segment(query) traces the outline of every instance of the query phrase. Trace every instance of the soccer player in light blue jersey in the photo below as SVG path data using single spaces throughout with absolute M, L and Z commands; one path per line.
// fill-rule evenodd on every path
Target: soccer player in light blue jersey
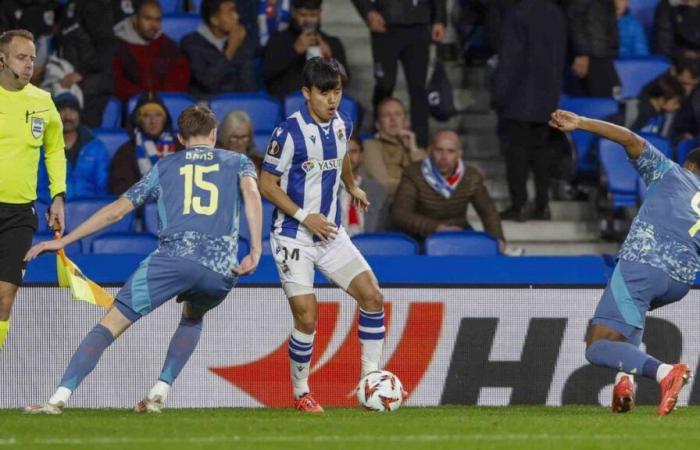
M 623 146 L 631 162 L 641 176 L 647 187 L 645 199 L 619 252 L 619 261 L 597 307 L 586 337 L 586 359 L 593 364 L 618 370 L 613 391 L 612 412 L 627 412 L 634 406 L 634 374 L 658 381 L 662 396 L 657 412 L 662 416 L 673 412 L 680 391 L 690 378 L 691 372 L 687 364 L 666 364 L 640 350 L 647 311 L 681 300 L 688 292 L 700 267 L 700 148 L 691 151 L 682 167 L 666 157 L 646 140 L 625 128 L 602 121 L 585 118 L 570 112 L 559 110 L 552 114 L 550 125 L 562 131 L 586 130 Z
M 115 304 L 87 335 L 73 355 L 56 391 L 47 403 L 25 407 L 27 413 L 60 414 L 73 392 L 95 367 L 106 348 L 135 322 L 172 298 L 184 303 L 181 321 L 171 341 L 159 379 L 145 398 L 134 407 L 137 412 L 160 412 L 172 384 L 196 348 L 202 330 L 204 314 L 223 301 L 240 276 L 252 273 L 257 267 L 261 253 L 262 208 L 255 167 L 247 157 L 239 153 L 214 148 L 216 137 L 216 117 L 207 107 L 193 106 L 183 111 L 178 120 L 179 138 L 185 149 L 159 161 L 146 175 L 120 198 L 96 213 L 73 231 L 59 240 L 39 243 L 27 252 L 25 260 L 30 260 L 47 251 L 55 251 L 108 226 L 148 201 L 156 201 L 159 221 L 159 246 L 139 266 L 116 296 Z M 237 258 L 239 216 L 243 201 L 251 235 L 251 251 L 239 265 Z

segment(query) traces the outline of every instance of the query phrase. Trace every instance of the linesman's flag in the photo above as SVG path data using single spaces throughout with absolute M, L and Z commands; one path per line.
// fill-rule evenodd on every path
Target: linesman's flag
M 66 287 L 70 288 L 73 299 L 90 303 L 106 308 L 111 307 L 114 301 L 113 296 L 91 280 L 87 278 L 75 264 L 65 255 L 65 251 L 62 249 L 57 252 L 57 274 L 59 287 Z

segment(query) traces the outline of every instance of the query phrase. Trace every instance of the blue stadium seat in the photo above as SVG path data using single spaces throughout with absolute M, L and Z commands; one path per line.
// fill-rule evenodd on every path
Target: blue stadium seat
M 177 120 L 181 112 L 188 107 L 196 104 L 198 102 L 194 98 L 187 94 L 178 92 L 160 92 L 158 93 L 166 107 L 172 119 L 174 129 L 177 129 Z M 127 115 L 130 116 L 135 108 L 141 94 L 137 94 L 129 99 L 127 105 Z
M 153 202 L 148 203 L 144 206 L 143 221 L 144 227 L 144 231 L 151 233 L 158 236 L 159 227 L 157 211 L 157 203 Z
M 182 11 L 182 4 L 184 0 L 160 0 L 160 3 L 163 14 L 169 14 L 176 13 Z
M 265 199 L 262 200 L 263 211 L 262 218 L 263 218 L 262 229 L 262 240 L 266 239 L 269 237 L 271 229 L 273 217 L 274 205 Z M 245 238 L 246 240 L 250 240 L 250 234 L 245 213 L 244 205 L 241 204 L 240 218 L 239 237 Z
M 684 163 L 689 152 L 694 149 L 698 147 L 698 142 L 694 139 L 684 139 L 678 143 L 677 150 L 677 156 L 676 161 L 680 164 Z
M 651 56 L 647 57 L 634 57 L 619 59 L 615 60 L 615 67 L 622 84 L 621 99 L 635 98 L 639 95 L 645 85 L 657 78 L 668 70 L 670 66 L 670 62 L 666 58 L 659 56 Z
M 673 159 L 673 147 L 671 142 L 667 139 L 657 134 L 651 133 L 640 133 L 640 136 L 644 138 L 649 141 L 651 145 L 655 147 L 668 158 Z
M 305 99 L 301 91 L 297 92 L 289 95 L 284 100 L 284 117 L 287 117 L 305 105 Z M 358 116 L 358 107 L 357 103 L 353 98 L 346 94 L 343 94 L 339 109 L 350 117 L 354 124 L 356 123 Z
M 361 253 L 366 256 L 393 256 L 416 255 L 419 251 L 419 246 L 416 241 L 403 233 L 393 232 L 385 232 L 381 233 L 365 233 L 356 235 L 352 237 L 352 241 Z
M 38 232 L 33 236 L 32 245 L 34 245 L 43 241 L 54 240 L 54 232 Z M 81 246 L 79 242 L 75 242 L 65 247 L 66 254 L 70 256 L 70 255 L 81 254 Z
M 571 111 L 590 118 L 599 119 L 605 119 L 617 113 L 619 108 L 618 102 L 611 98 L 594 98 L 568 97 L 560 100 L 560 108 Z M 598 167 L 598 162 L 595 149 L 595 143 L 597 138 L 591 133 L 579 130 L 576 130 L 571 133 L 571 137 L 574 142 L 577 154 L 577 172 L 581 174 L 593 174 L 597 173 Z
M 262 242 L 262 255 L 265 256 L 269 256 L 273 254 L 271 246 L 270 241 L 269 239 L 264 239 Z
M 256 132 L 265 132 L 270 133 L 277 125 L 280 121 L 282 108 L 276 99 L 264 93 L 233 93 L 219 95 L 210 101 L 210 106 L 219 121 L 222 121 L 229 112 L 235 110 L 242 110 L 248 113 L 250 117 Z
M 195 14 L 199 14 L 200 13 L 202 0 L 190 0 L 191 2 L 191 13 Z
M 38 221 L 38 227 L 37 231 L 40 232 L 48 231 L 48 224 L 45 216 L 49 209 L 49 205 L 40 201 L 35 201 L 34 206 Z
M 660 0 L 629 0 L 629 12 L 640 21 L 649 36 L 653 28 L 655 9 Z
M 256 150 L 262 155 L 264 155 L 267 149 L 268 144 L 272 133 L 266 132 L 256 132 L 254 136 L 254 141 Z
M 93 254 L 136 254 L 145 256 L 151 253 L 157 248 L 158 240 L 156 236 L 148 233 L 109 233 L 93 239 L 91 249 Z
M 83 200 L 77 199 L 66 202 L 65 209 L 65 215 L 66 231 L 70 232 L 101 208 L 111 203 L 111 200 L 101 200 L 87 199 Z M 83 253 L 89 253 L 91 242 L 97 237 L 108 233 L 123 232 L 127 232 L 131 231 L 135 216 L 133 212 L 124 217 L 118 222 L 108 227 L 95 235 L 87 237 L 81 240 Z
M 434 233 L 427 237 L 425 243 L 425 251 L 427 256 L 494 256 L 499 255 L 498 242 L 494 237 L 484 232 L 470 231 L 462 232 L 442 232 Z
M 607 188 L 612 198 L 613 206 L 615 208 L 635 206 L 637 202 L 637 194 L 639 187 L 639 175 L 627 158 L 626 152 L 622 146 L 606 139 L 600 139 L 599 144 L 599 154 L 602 167 L 607 176 Z
M 92 130 L 96 137 L 98 139 L 103 142 L 111 158 L 112 158 L 120 146 L 129 140 L 129 134 L 123 129 L 110 129 L 98 128 Z
M 123 112 L 122 108 L 122 104 L 120 100 L 116 98 L 111 98 L 108 102 L 103 112 L 102 118 L 101 127 L 109 129 L 122 128 L 123 117 L 122 116 Z
M 201 22 L 201 17 L 197 15 L 187 14 L 164 14 L 162 18 L 162 28 L 164 33 L 179 45 L 180 42 L 183 37 L 188 34 L 195 31 Z

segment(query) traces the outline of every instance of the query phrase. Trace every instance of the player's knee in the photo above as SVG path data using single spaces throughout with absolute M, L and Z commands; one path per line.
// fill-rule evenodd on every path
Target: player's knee
M 316 329 L 317 321 L 315 317 L 299 317 L 295 322 L 295 328 L 302 332 L 306 334 L 313 334 Z
M 373 312 L 382 310 L 383 306 L 384 297 L 381 291 L 377 289 L 373 289 L 363 300 L 363 309 L 367 311 Z
M 586 360 L 590 363 L 595 365 L 599 365 L 600 361 L 601 352 L 604 351 L 605 343 L 604 345 L 605 340 L 596 340 L 587 345 L 585 354 Z

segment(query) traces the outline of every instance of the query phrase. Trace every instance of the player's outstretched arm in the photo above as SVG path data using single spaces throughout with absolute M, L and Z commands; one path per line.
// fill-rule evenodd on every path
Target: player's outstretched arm
M 29 261 L 35 258 L 44 252 L 59 250 L 72 243 L 97 232 L 122 219 L 125 215 L 134 210 L 134 206 L 130 200 L 125 197 L 120 198 L 101 209 L 80 225 L 73 231 L 60 239 L 42 242 L 32 247 L 25 256 L 24 260 Z
M 249 254 L 246 256 L 238 267 L 231 270 L 238 275 L 241 276 L 253 273 L 257 267 L 259 263 L 262 250 L 262 207 L 260 193 L 255 178 L 248 176 L 241 177 L 240 186 L 241 191 L 244 201 L 246 218 L 249 226 L 251 245 Z
M 288 216 L 293 217 L 305 226 L 315 235 L 324 241 L 337 235 L 337 229 L 334 222 L 327 220 L 326 217 L 318 213 L 308 213 L 296 204 L 282 189 L 279 185 L 280 177 L 263 170 L 260 177 L 260 190 L 262 195 Z
M 602 137 L 615 142 L 623 146 L 629 158 L 636 159 L 642 154 L 645 144 L 645 140 L 630 130 L 626 128 L 608 122 L 587 118 L 565 110 L 556 110 L 551 116 L 549 124 L 554 128 L 564 131 L 572 131 L 578 129 L 591 132 Z

